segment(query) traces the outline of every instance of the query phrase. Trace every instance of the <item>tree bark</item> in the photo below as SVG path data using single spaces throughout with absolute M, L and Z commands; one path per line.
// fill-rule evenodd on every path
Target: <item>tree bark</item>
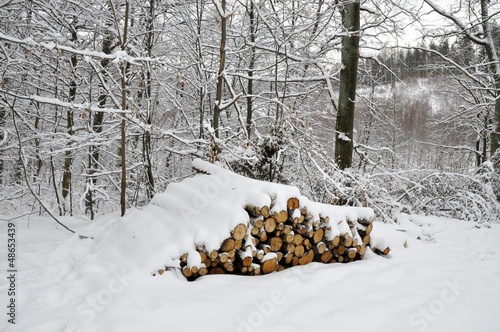
M 121 135 L 121 179 L 120 192 L 121 190 L 120 198 L 121 216 L 124 217 L 126 210 L 126 182 L 127 178 L 126 167 L 126 116 L 127 102 L 126 80 L 127 65 L 123 60 L 120 66 L 121 72 L 121 106 L 122 110 L 121 119 L 120 129 Z M 129 13 L 129 1 L 127 0 L 125 3 L 125 16 L 123 38 L 121 41 L 121 50 L 125 51 L 126 49 L 128 31 Z
M 340 73 L 339 102 L 336 127 L 335 160 L 341 169 L 352 167 L 354 114 L 358 66 L 359 58 L 359 51 L 360 9 L 360 1 L 340 1 L 340 7 L 345 35 L 342 39 L 342 48 L 341 57 L 342 67 Z
M 96 144 L 89 147 L 89 159 L 88 182 L 90 186 L 87 191 L 86 198 L 86 208 L 90 215 L 91 220 L 93 220 L 96 214 L 95 207 L 94 188 L 97 184 L 97 179 L 94 175 L 97 171 L 99 167 L 100 149 Z M 94 116 L 92 126 L 92 131 L 96 134 L 101 135 L 103 128 L 104 116 L 104 112 L 97 111 Z M 103 39 L 102 50 L 103 54 L 111 54 L 114 35 L 110 31 L 110 26 L 108 31 L 106 31 L 106 35 Z M 106 104 L 107 98 L 106 88 L 104 87 L 105 82 L 100 83 L 101 90 L 98 96 L 98 108 L 104 108 Z M 104 81 L 106 81 L 106 69 L 110 61 L 109 59 L 103 58 L 100 62 L 102 68 L 101 73 Z
M 149 129 L 147 129 L 144 134 L 143 139 L 143 158 L 146 170 L 147 180 L 147 194 L 150 199 L 154 196 L 155 190 L 154 178 L 152 170 L 151 153 L 151 137 Z M 152 52 L 154 37 L 154 14 L 155 0 L 150 0 L 149 5 L 149 11 L 147 35 L 147 41 L 146 48 L 148 57 L 152 58 Z M 149 64 L 146 63 L 145 95 L 148 105 L 146 121 L 148 125 L 152 125 L 151 104 L 151 72 Z
M 224 81 L 223 72 L 225 69 L 226 43 L 227 30 L 226 21 L 227 23 L 226 10 L 226 0 L 221 0 L 220 5 L 222 12 L 220 13 L 221 23 L 221 36 L 219 52 L 220 53 L 218 75 L 216 90 L 216 97 L 213 116 L 213 126 L 216 138 L 219 138 L 219 128 L 221 105 L 222 101 L 223 85 Z
M 253 107 L 253 71 L 255 64 L 255 54 L 256 50 L 255 45 L 256 40 L 255 29 L 255 17 L 253 0 L 249 1 L 248 13 L 250 22 L 249 22 L 250 44 L 251 42 L 250 51 L 250 59 L 248 67 L 248 76 L 249 78 L 247 82 L 247 112 L 246 127 L 248 138 L 250 138 L 251 132 L 252 121 Z
M 481 13 L 483 34 L 486 41 L 484 44 L 484 48 L 491 66 L 492 77 L 494 82 L 496 100 L 495 101 L 495 108 L 493 126 L 491 134 L 491 156 L 493 156 L 500 145 L 500 65 L 497 60 L 499 60 L 493 35 L 491 24 L 491 19 L 489 16 L 489 0 L 481 0 Z
M 69 209 L 70 215 L 72 214 L 71 189 L 71 176 L 72 174 L 71 169 L 73 162 L 73 154 L 71 148 L 72 143 L 68 142 L 66 152 L 65 150 L 64 169 L 62 183 L 63 211 L 64 215 L 67 211 L 67 200 L 69 194 Z M 74 102 L 76 95 L 76 89 L 77 87 L 75 79 L 75 72 L 78 61 L 75 53 L 71 57 L 71 64 L 73 72 L 73 77 L 70 83 L 69 93 L 68 98 L 70 102 Z M 67 132 L 69 136 L 73 136 L 74 116 L 74 112 L 70 107 L 67 111 Z M 77 35 L 76 30 L 72 30 L 72 36 L 71 41 L 75 42 L 77 39 Z

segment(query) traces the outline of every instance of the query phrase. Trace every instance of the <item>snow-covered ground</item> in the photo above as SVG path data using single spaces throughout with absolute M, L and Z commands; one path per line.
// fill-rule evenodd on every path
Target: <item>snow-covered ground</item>
M 470 222 L 432 217 L 401 216 L 399 226 L 375 223 L 374 236 L 378 230 L 392 244 L 393 249 L 387 258 L 368 254 L 364 260 L 345 264 L 311 264 L 264 276 L 252 277 L 221 275 L 204 276 L 194 282 L 187 282 L 170 271 L 158 277 L 136 267 L 133 257 L 140 257 L 136 247 L 127 252 L 121 242 L 124 235 L 133 239 L 136 234 L 123 234 L 121 224 L 144 214 L 131 212 L 123 219 L 113 216 L 102 217 L 94 222 L 75 218 L 63 218 L 64 222 L 82 234 L 91 235 L 94 239 L 82 240 L 57 226 L 48 218 L 26 217 L 13 220 L 16 226 L 16 325 L 8 324 L 7 308 L 8 303 L 7 240 L 8 216 L 0 216 L 2 278 L 0 285 L 3 312 L 0 331 L 268 331 L 318 331 L 322 330 L 405 331 L 500 331 L 500 225 L 495 224 L 488 228 L 477 228 Z M 408 248 L 399 245 L 406 236 Z

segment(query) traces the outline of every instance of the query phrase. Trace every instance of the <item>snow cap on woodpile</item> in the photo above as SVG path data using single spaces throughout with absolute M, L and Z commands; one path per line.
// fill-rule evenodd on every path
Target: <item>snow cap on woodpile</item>
M 366 208 L 346 208 L 313 202 L 302 196 L 297 187 L 250 179 L 196 158 L 192 164 L 194 168 L 207 174 L 197 174 L 178 183 L 170 184 L 163 193 L 156 194 L 149 205 L 145 209 L 131 211 L 119 227 L 128 240 L 122 239 L 124 248 L 129 256 L 136 256 L 136 267 L 152 271 L 162 266 L 176 265 L 180 256 L 188 252 L 188 266 L 200 266 L 202 261 L 195 261 L 197 257 L 197 248 L 203 247 L 206 252 L 219 249 L 223 241 L 229 237 L 236 226 L 240 224 L 248 224 L 250 217 L 245 208 L 250 205 L 259 207 L 268 206 L 271 213 L 287 210 L 287 200 L 292 197 L 299 198 L 300 207 L 306 207 L 315 219 L 329 217 L 333 226 L 330 236 L 349 232 L 348 220 L 353 221 L 362 219 L 373 220 L 373 210 Z

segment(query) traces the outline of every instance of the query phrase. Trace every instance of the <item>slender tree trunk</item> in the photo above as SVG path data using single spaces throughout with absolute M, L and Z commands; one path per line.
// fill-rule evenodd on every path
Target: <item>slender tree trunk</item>
M 0 108 L 0 146 L 1 146 L 5 138 L 6 132 L 6 127 L 5 123 L 6 113 L 5 108 L 1 107 Z M 5 181 L 4 168 L 4 159 L 2 150 L 0 148 L 0 186 L 1 186 L 7 183 L 3 182 Z
M 89 159 L 88 182 L 89 187 L 86 196 L 86 208 L 90 215 L 92 221 L 95 217 L 96 212 L 95 207 L 95 199 L 94 195 L 95 191 L 95 187 L 97 184 L 97 179 L 94 174 L 96 173 L 99 167 L 100 153 L 100 148 L 96 144 L 89 147 Z M 102 128 L 104 120 L 104 112 L 97 111 L 94 116 L 92 126 L 93 131 L 98 137 L 102 132 L 103 128 Z M 111 54 L 113 38 L 113 35 L 108 31 L 107 31 L 102 43 L 102 52 L 105 54 Z M 107 98 L 106 88 L 104 86 L 105 83 L 100 82 L 100 92 L 98 96 L 98 108 L 104 108 L 106 104 Z M 106 69 L 110 61 L 111 60 L 103 58 L 100 63 L 102 68 L 101 73 L 103 81 L 106 81 Z
M 360 0 L 356 1 L 340 1 L 343 26 L 346 34 L 342 39 L 342 50 L 341 54 L 342 68 L 340 72 L 339 103 L 336 127 L 335 160 L 341 169 L 352 167 L 353 141 L 354 113 L 359 55 L 360 7 Z
M 197 66 L 198 73 L 201 83 L 205 79 L 207 82 L 206 72 L 204 72 L 203 61 L 202 30 L 203 17 L 204 9 L 204 1 L 196 0 L 196 8 L 197 14 L 196 18 L 197 28 L 197 36 L 196 45 L 198 54 L 198 60 L 199 62 Z M 199 102 L 199 138 L 202 139 L 204 135 L 205 107 L 205 96 L 206 92 L 203 84 L 201 84 L 198 90 Z
M 483 33 L 486 40 L 484 47 L 490 63 L 492 75 L 495 87 L 495 108 L 493 126 L 491 134 L 491 157 L 500 146 L 500 67 L 498 55 L 496 49 L 495 40 L 493 37 L 493 33 L 491 25 L 491 19 L 489 15 L 489 6 L 490 0 L 481 0 L 481 12 Z M 486 158 L 485 154 L 484 158 Z
M 151 153 L 151 136 L 148 128 L 143 135 L 143 158 L 145 166 L 148 183 L 147 184 L 147 194 L 150 199 L 154 196 L 155 190 L 154 178 L 152 170 Z M 154 37 L 154 12 L 155 0 L 150 0 L 149 5 L 149 12 L 146 50 L 147 50 L 148 57 L 152 58 L 152 52 Z M 146 102 L 148 103 L 146 121 L 148 125 L 152 125 L 151 94 L 151 72 L 149 64 L 146 64 L 145 81 L 145 90 Z
M 250 47 L 250 59 L 248 67 L 249 68 L 248 73 L 249 78 L 247 84 L 247 112 L 246 127 L 248 138 L 250 138 L 251 132 L 252 121 L 253 109 L 253 71 L 255 64 L 255 54 L 256 50 L 255 45 L 256 40 L 255 29 L 255 17 L 253 0 L 249 0 L 248 14 L 250 21 L 249 25 L 250 39 L 251 46 Z
M 72 171 L 71 170 L 73 162 L 73 152 L 71 151 L 71 147 L 72 143 L 70 141 L 67 145 L 67 148 L 65 152 L 64 167 L 62 184 L 63 212 L 66 213 L 68 208 L 71 216 L 72 214 L 71 184 Z M 74 102 L 76 96 L 77 86 L 75 81 L 76 77 L 75 72 L 78 62 L 76 54 L 71 55 L 71 64 L 73 71 L 72 79 L 70 83 L 69 94 L 68 94 L 70 102 Z M 70 137 L 74 134 L 73 130 L 74 122 L 74 111 L 68 107 L 67 114 L 67 132 Z M 76 30 L 72 30 L 72 36 L 71 41 L 75 42 L 77 39 L 77 35 Z M 67 206 L 68 200 L 69 198 L 69 206 Z
M 213 126 L 216 138 L 219 138 L 219 129 L 220 117 L 223 89 L 224 80 L 223 75 L 225 68 L 226 44 L 227 29 L 226 4 L 226 0 L 221 0 L 220 2 L 222 13 L 220 13 L 221 23 L 221 36 L 219 52 L 220 53 L 218 75 L 217 83 L 216 88 L 216 97 L 213 115 Z
M 120 198 L 121 216 L 124 217 L 126 210 L 126 182 L 127 178 L 126 167 L 126 120 L 127 98 L 126 83 L 127 65 L 123 60 L 120 65 L 121 73 L 121 105 L 122 109 L 120 130 L 121 134 L 121 184 L 120 188 L 121 192 Z M 123 37 L 121 41 L 121 50 L 126 51 L 128 31 L 129 15 L 129 1 L 127 0 L 125 2 L 125 17 L 124 26 Z

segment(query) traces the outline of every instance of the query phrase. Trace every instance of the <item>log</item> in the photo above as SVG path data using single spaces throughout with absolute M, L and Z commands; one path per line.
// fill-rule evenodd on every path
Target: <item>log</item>
M 349 233 L 345 233 L 342 238 L 342 244 L 347 247 L 350 247 L 352 245 L 353 241 L 353 239 Z
M 219 262 L 221 263 L 225 263 L 229 260 L 229 256 L 227 252 L 222 252 L 224 253 L 219 254 Z
M 184 266 L 182 269 L 182 274 L 187 278 L 191 277 L 192 276 L 192 272 L 190 268 L 188 266 Z
M 181 262 L 186 263 L 187 263 L 188 253 L 185 253 L 181 255 L 180 260 Z
M 306 235 L 307 233 L 307 229 L 305 225 L 300 224 L 296 226 L 296 233 L 303 235 Z
M 208 274 L 208 270 L 206 266 L 202 266 L 202 268 L 201 266 L 198 272 L 200 276 L 202 276 Z
M 275 222 L 284 223 L 288 220 L 288 212 L 284 210 L 279 211 L 281 212 L 276 212 L 273 214 L 273 218 L 277 221 Z
M 265 244 L 261 246 L 262 250 L 263 248 L 264 254 L 267 254 L 271 252 L 272 250 L 271 251 L 271 246 L 267 244 Z
M 277 224 L 275 219 L 273 218 L 267 218 L 264 223 L 264 228 L 267 233 L 272 233 L 276 228 Z
M 224 263 L 224 269 L 229 272 L 231 272 L 235 271 L 235 269 L 234 265 L 231 261 L 227 261 L 229 262 Z
M 243 242 L 242 240 L 235 240 L 234 250 L 235 249 L 237 250 L 242 248 Z
M 286 234 L 286 236 L 284 237 L 284 241 L 287 243 L 293 243 L 294 237 L 295 234 L 293 232 Z
M 264 218 L 261 216 L 262 217 L 254 218 L 250 217 L 250 223 L 251 225 L 259 228 L 263 226 L 264 222 Z
M 376 253 L 376 254 L 385 256 L 389 254 L 390 252 L 390 248 L 388 247 L 384 249 L 377 248 L 372 246 L 373 251 Z
M 304 240 L 303 236 L 300 234 L 295 234 L 293 239 L 293 243 L 296 245 L 298 245 L 302 244 L 303 240 Z
M 264 230 L 261 230 L 260 234 L 259 235 L 259 241 L 262 242 L 266 242 L 268 237 L 268 233 Z
M 260 243 L 259 239 L 255 238 L 256 237 L 251 237 L 251 241 L 254 247 L 258 247 L 256 246 Z
M 321 242 L 316 245 L 316 250 L 318 254 L 323 254 L 326 250 L 327 249 L 325 243 L 323 242 Z
M 299 258 L 303 256 L 305 252 L 305 249 L 303 245 L 298 245 L 295 247 L 294 254 L 295 256 Z
M 357 221 L 357 223 L 365 226 L 371 225 L 373 223 L 373 219 L 371 217 L 370 219 L 358 218 Z
M 202 262 L 207 267 L 211 266 L 212 262 L 210 258 L 207 256 L 206 260 Z
M 261 266 L 261 270 L 262 274 L 268 274 L 273 272 L 277 269 L 278 265 L 276 257 L 271 259 L 269 259 L 263 262 Z
M 322 241 L 323 241 L 324 235 L 324 229 L 322 228 L 318 228 L 314 233 L 313 237 L 312 237 L 314 245 L 315 244 L 316 244 Z
M 365 231 L 366 235 L 370 235 L 372 231 L 373 227 L 373 224 L 371 223 L 367 225 L 366 224 L 366 229 Z
M 217 250 L 213 250 L 208 254 L 210 255 L 208 255 L 211 261 L 213 261 L 217 259 L 219 255 L 218 251 Z
M 285 251 L 289 253 L 294 253 L 296 248 L 295 244 L 291 243 L 287 243 L 286 246 Z
M 215 266 L 217 267 L 213 267 L 208 270 L 208 274 L 212 275 L 213 274 L 225 274 L 225 270 L 221 267 L 219 266 Z
M 244 266 L 241 264 L 237 264 L 237 267 L 240 273 L 244 274 L 248 273 L 248 267 Z
M 287 205 L 287 209 L 291 211 L 292 211 L 299 208 L 299 199 L 294 197 L 293 197 L 289 199 L 288 198 Z
M 361 245 L 359 250 L 358 252 L 360 256 L 363 256 L 365 253 L 366 249 L 366 245 L 364 244 L 362 245 Z
M 259 217 L 263 215 L 261 209 L 258 207 L 251 205 L 247 205 L 245 208 L 245 209 L 249 214 L 250 215 L 255 218 Z
M 285 223 L 284 228 L 282 232 L 282 234 L 286 235 L 292 232 L 293 231 L 293 227 L 290 225 L 286 225 Z
M 235 245 L 235 241 L 233 238 L 229 238 L 225 240 L 224 239 L 223 243 L 222 243 L 219 251 L 222 252 L 227 252 L 233 249 L 234 249 Z
M 311 250 L 313 246 L 310 239 L 306 238 L 305 240 L 304 238 L 302 245 L 303 243 L 303 245 L 306 249 L 307 250 Z
M 238 224 L 234 229 L 232 233 L 232 237 L 234 240 L 238 240 L 240 241 L 244 239 L 247 233 L 247 226 L 244 224 Z
M 354 259 L 356 257 L 357 251 L 355 248 L 349 248 L 348 251 L 348 256 L 350 259 Z
M 261 208 L 261 212 L 264 218 L 268 218 L 270 215 L 270 210 L 268 206 L 264 206 Z
M 253 269 L 254 269 L 253 271 L 254 275 L 260 275 L 261 273 L 261 266 L 257 264 L 253 263 L 255 264 L 252 264 Z
M 281 237 L 275 236 L 276 237 L 273 237 L 269 240 L 269 244 L 272 252 L 279 252 L 283 245 L 283 240 Z
M 333 247 L 335 247 L 339 246 L 340 242 L 340 236 L 335 236 L 332 241 L 331 244 L 332 242 Z
M 333 259 L 334 257 L 331 251 L 325 251 L 321 256 L 321 261 L 324 263 L 330 263 Z
M 312 262 L 314 258 L 314 252 L 313 250 L 309 250 L 308 252 L 304 254 L 300 259 L 299 257 L 299 265 L 304 265 L 308 264 Z
M 202 262 L 206 261 L 207 257 L 207 254 L 203 251 L 201 252 L 199 252 L 201 262 Z

